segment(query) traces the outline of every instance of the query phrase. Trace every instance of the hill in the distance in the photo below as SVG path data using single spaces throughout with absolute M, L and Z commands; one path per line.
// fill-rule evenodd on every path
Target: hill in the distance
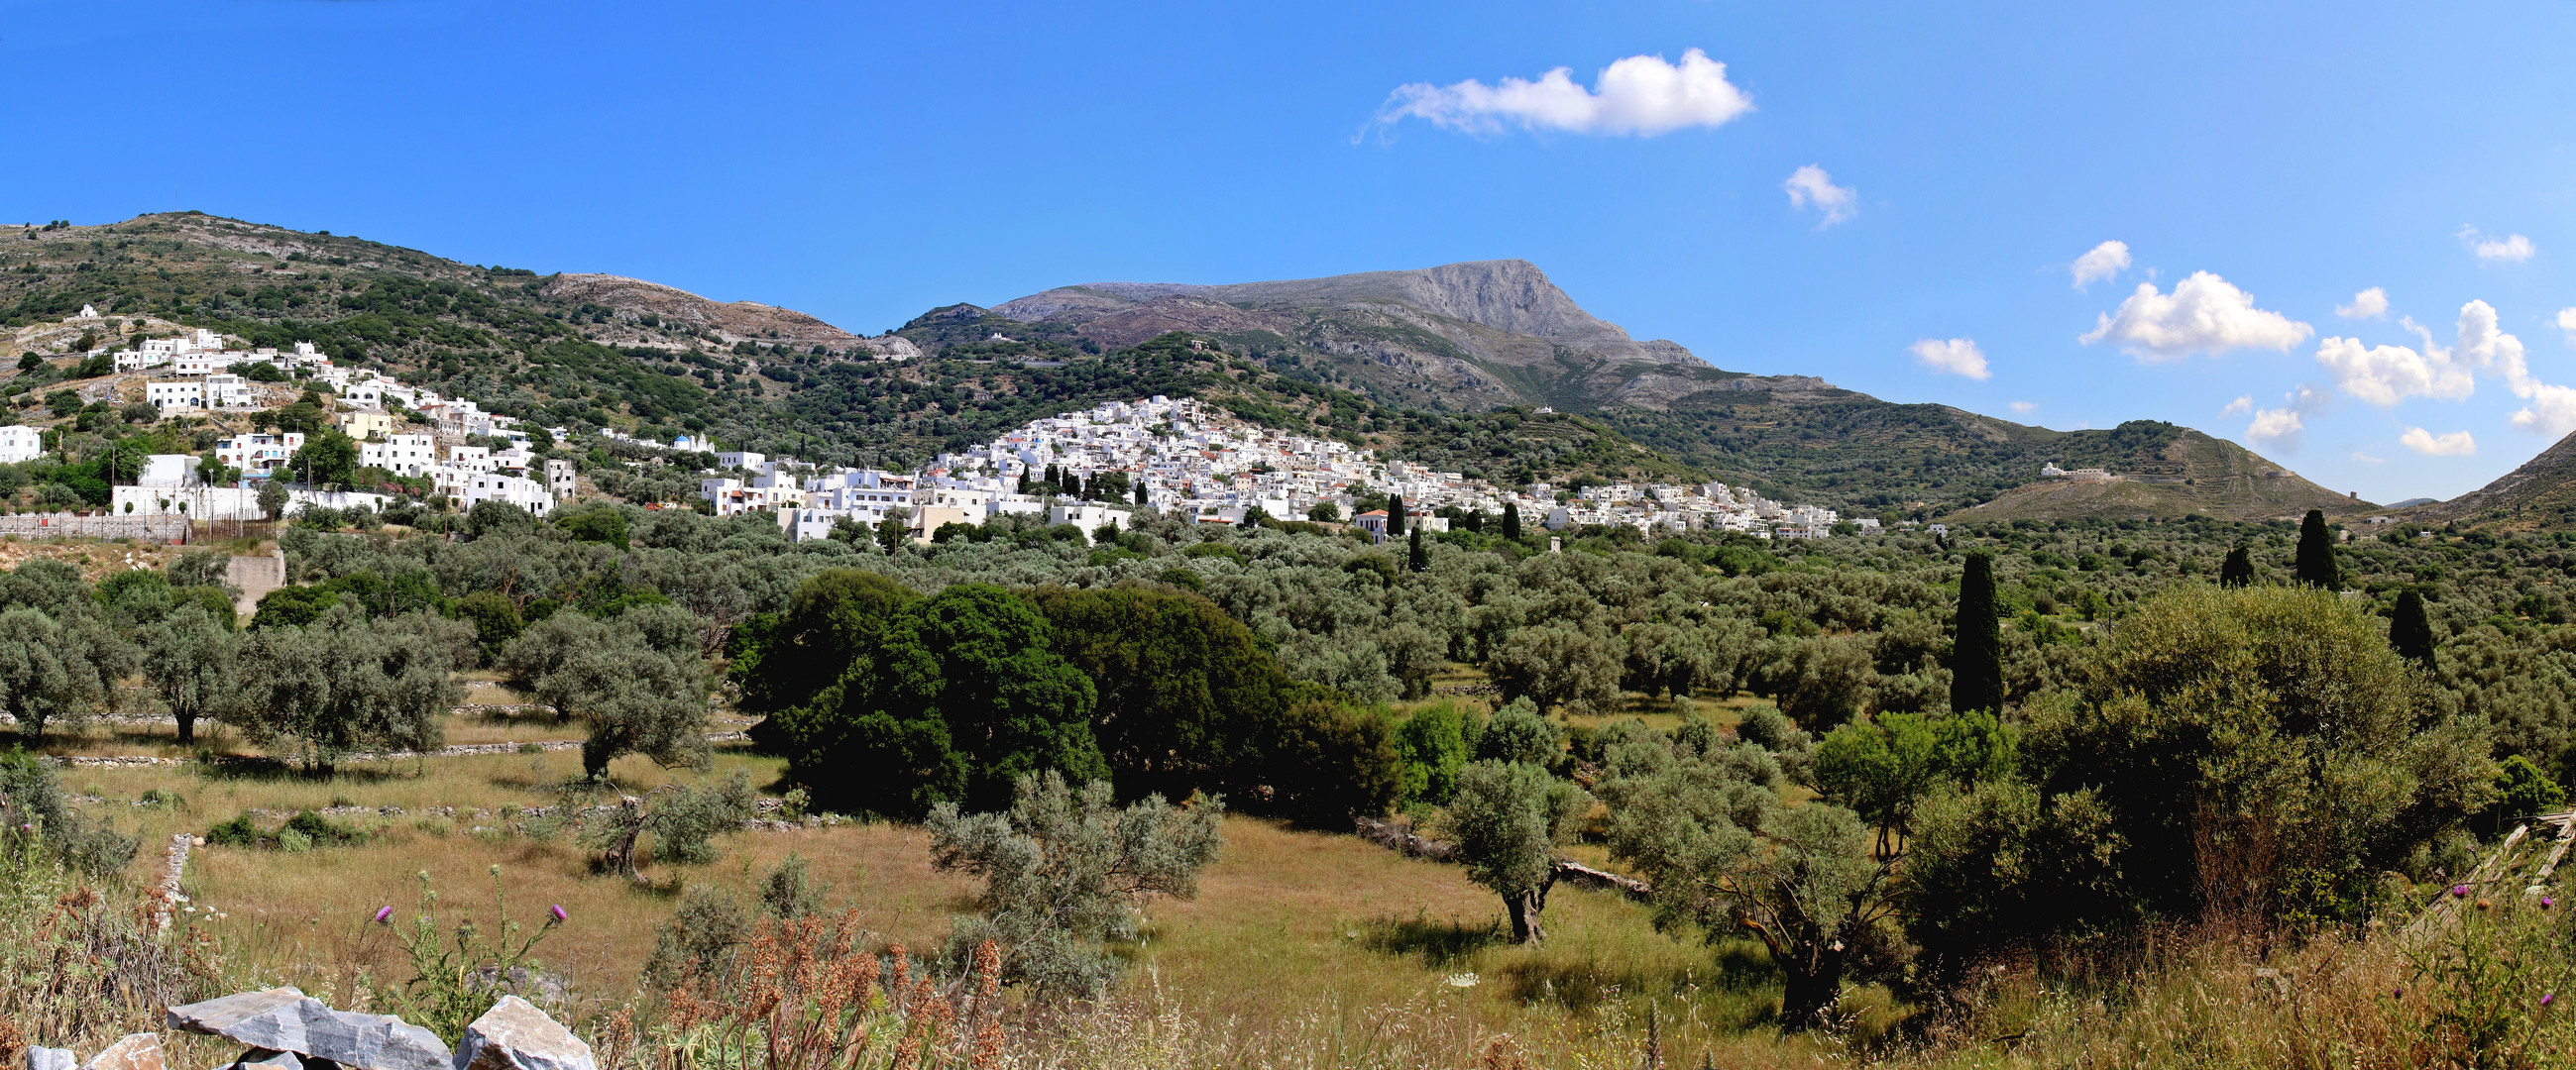
M 214 328 L 256 346 L 312 340 L 337 358 L 546 424 L 616 427 L 648 435 L 705 431 L 730 446 L 853 464 L 907 466 L 1058 411 L 1148 394 L 1201 397 L 1263 424 L 1336 437 L 1437 468 L 1501 482 L 1721 478 L 1785 500 L 1832 505 L 1857 514 L 1946 515 L 2033 482 L 2044 462 L 2147 474 L 2180 441 L 2190 489 L 2116 501 L 2007 503 L 2013 516 L 2160 514 L 2167 510 L 2262 519 L 2308 507 L 2358 508 L 2233 445 L 2166 424 L 2133 423 L 2112 431 L 2054 432 L 1938 405 L 1895 405 L 1803 375 L 1760 376 L 1715 368 L 1672 341 L 1640 340 L 1585 311 L 1532 264 L 1508 260 L 1231 286 L 1106 283 L 1056 289 L 986 309 L 964 304 L 934 309 L 887 336 L 863 337 L 801 312 L 748 302 L 720 302 L 638 279 L 481 266 L 342 235 L 306 233 L 186 211 L 97 226 L 50 227 L 0 239 L 0 313 L 54 369 L 48 381 L 69 373 L 74 336 L 32 330 L 92 304 L 108 314 L 114 333 L 91 344 L 125 346 L 146 325 Z
M 2479 489 L 2449 500 L 2414 505 L 2401 514 L 2409 523 L 2428 524 L 2498 525 L 2509 528 L 2555 528 L 2576 525 L 2576 433 L 2555 443 L 2524 464 Z
M 951 305 L 903 332 L 932 348 L 1003 334 L 1069 353 L 1180 331 L 1216 338 L 1285 375 L 1313 377 L 1400 407 L 1470 412 L 1499 405 L 1544 406 L 1585 415 L 1680 463 L 1791 500 L 1827 502 L 1857 512 L 1945 514 L 1994 499 L 1979 516 L 2013 519 L 2205 515 L 2262 520 L 2315 508 L 2349 510 L 2369 504 L 2322 489 L 2233 443 L 2167 423 L 2137 422 L 2112 431 L 2055 432 L 1940 405 L 1894 404 L 1804 375 L 1758 375 L 1718 369 L 1671 341 L 1642 341 L 1588 313 L 1529 262 L 1499 260 L 1311 279 L 1223 285 L 1096 283 L 1057 288 L 984 309 Z M 2101 466 L 2133 478 L 2099 488 L 2034 485 L 2049 461 L 2071 468 Z M 1470 465 L 1474 460 L 1430 443 L 1415 446 L 1437 464 Z

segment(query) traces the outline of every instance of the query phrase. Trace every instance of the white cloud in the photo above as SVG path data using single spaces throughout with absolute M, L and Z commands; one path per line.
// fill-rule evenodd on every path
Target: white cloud
M 2408 429 L 2400 438 L 2400 443 L 2416 453 L 2433 456 L 2468 456 L 2475 454 L 2476 448 L 2471 432 L 2465 430 L 2436 436 L 2421 427 Z
M 2335 314 L 2340 317 L 2355 319 L 2383 318 L 2390 307 L 2384 288 L 2372 287 L 2356 293 L 2350 305 L 2335 307 Z
M 1708 58 L 1699 48 L 1687 49 L 1677 66 L 1657 55 L 1638 55 L 1617 60 L 1600 72 L 1591 91 L 1574 83 L 1566 66 L 1551 70 L 1534 81 L 1508 76 L 1491 85 L 1472 79 L 1444 86 L 1416 82 L 1396 88 L 1379 112 L 1376 122 L 1387 126 L 1405 118 L 1420 118 L 1447 129 L 1480 134 L 1500 133 L 1506 126 L 1584 134 L 1655 136 L 1686 127 L 1718 127 L 1754 108 L 1749 96 L 1726 80 L 1726 64 Z
M 2375 465 L 2385 463 L 2385 458 L 2374 456 L 2363 451 L 2357 450 L 2352 452 L 2351 459 L 2356 462 Z
M 1954 374 L 1981 381 L 1992 378 L 1987 359 L 1973 340 L 1962 338 L 1944 340 L 1921 339 L 1908 347 L 1920 364 L 1938 374 Z
M 2253 401 L 2251 395 L 2242 395 L 2232 401 L 2218 415 L 2223 419 L 2251 413 L 2253 409 Z
M 2251 441 L 2268 444 L 2281 444 L 2295 449 L 2297 439 L 2304 429 L 2302 416 L 2294 410 L 2285 408 L 2258 410 L 2244 434 Z
M 1823 214 L 1818 226 L 1820 230 L 1853 218 L 1858 213 L 1856 189 L 1834 185 L 1828 173 L 1819 166 L 1811 164 L 1798 168 L 1783 184 L 1793 208 L 1802 209 L 1812 205 Z
M 2288 349 L 2312 336 L 2313 328 L 2277 313 L 2255 308 L 2251 296 L 2213 273 L 2201 270 L 2178 282 L 2171 295 L 2159 293 L 2153 283 L 2144 283 L 2112 313 L 2098 317 L 2097 329 L 2079 338 L 2085 345 L 2110 339 L 2127 352 L 2146 363 L 2180 359 L 2196 352 L 2216 355 L 2236 348 Z
M 2304 428 L 2304 417 L 2322 412 L 2331 404 L 2331 396 L 2323 390 L 2304 384 L 2285 396 L 2286 404 L 2279 409 L 2255 409 L 2245 435 L 2248 440 L 2295 451 Z M 2239 399 L 2237 404 L 2251 407 L 2250 395 Z
M 2038 407 L 2037 403 L 2026 401 L 2011 401 L 2008 405 L 2017 415 L 2027 415 L 2035 411 Z
M 2576 347 L 2576 306 L 2557 311 L 2553 322 L 2565 333 L 2568 344 L 2572 347 Z
M 2428 345 L 2428 354 L 2401 346 L 2366 347 L 2360 340 L 2329 336 L 2320 345 L 2315 359 L 2335 374 L 2337 386 L 2347 395 L 2374 406 L 2389 407 L 2410 396 L 2426 396 L 2458 401 L 2472 395 L 2475 379 L 2467 369 L 2453 365 L 2447 352 Z
M 2536 254 L 2536 246 L 2531 240 L 2521 234 L 2513 234 L 2501 239 L 2484 236 L 2475 226 L 2465 226 L 2455 234 L 2481 261 L 2509 263 L 2526 262 Z
M 2121 241 L 2112 240 L 2102 242 L 2075 260 L 2070 269 L 2074 288 L 2081 290 L 2093 282 L 2114 278 L 2121 271 L 2130 267 L 2132 262 L 2128 247 Z

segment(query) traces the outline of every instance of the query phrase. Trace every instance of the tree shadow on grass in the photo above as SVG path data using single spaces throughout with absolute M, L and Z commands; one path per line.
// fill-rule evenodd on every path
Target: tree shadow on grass
M 1409 919 L 1383 918 L 1363 922 L 1359 928 L 1361 945 L 1373 951 L 1396 956 L 1420 955 L 1427 966 L 1442 967 L 1463 959 L 1485 948 L 1508 943 L 1508 936 L 1498 921 L 1471 926 L 1454 920 L 1435 921 L 1420 913 Z
M 1580 1013 L 1634 995 L 1713 991 L 1729 997 L 1721 1002 L 1735 1006 L 1737 1025 L 1746 1027 L 1774 1018 L 1780 981 L 1764 948 L 1753 940 L 1727 939 L 1714 947 L 1706 973 L 1698 966 L 1679 972 L 1640 969 L 1616 959 L 1570 958 L 1551 954 L 1544 944 L 1529 955 L 1495 968 L 1495 975 L 1516 1002 L 1545 1002 Z
M 327 771 L 308 771 L 302 767 L 273 757 L 216 755 L 204 757 L 187 767 L 202 779 L 214 781 L 277 782 L 326 782 L 377 783 L 412 777 L 410 772 L 371 767 L 339 766 Z

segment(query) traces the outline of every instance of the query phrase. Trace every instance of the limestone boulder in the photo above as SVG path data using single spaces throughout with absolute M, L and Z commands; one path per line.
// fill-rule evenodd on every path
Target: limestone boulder
M 395 1017 L 334 1010 L 288 986 L 169 1008 L 167 1020 L 171 1028 L 222 1036 L 253 1047 L 329 1061 L 349 1070 L 449 1070 L 453 1055 L 432 1033 Z
M 592 1050 L 572 1032 L 520 997 L 506 994 L 487 1012 L 468 1025 L 453 1060 L 454 1070 L 599 1070 Z
M 73 1052 L 69 1049 L 32 1046 L 28 1050 L 26 1064 L 27 1070 L 75 1070 L 78 1064 Z
M 157 1033 L 137 1033 L 127 1035 L 94 1056 L 85 1066 L 85 1070 L 164 1070 L 163 1052 L 160 1037 Z

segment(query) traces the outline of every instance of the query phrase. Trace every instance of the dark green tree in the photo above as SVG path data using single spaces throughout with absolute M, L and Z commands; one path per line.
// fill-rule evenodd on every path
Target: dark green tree
M 782 612 L 759 616 L 734 629 L 728 639 L 731 677 L 741 689 L 741 709 L 764 716 L 807 703 L 839 680 L 859 660 L 872 654 L 902 608 L 920 595 L 883 575 L 858 569 L 829 569 L 811 576 L 795 589 Z
M 1507 501 L 1504 506 L 1501 522 L 1501 533 L 1505 539 L 1517 541 L 1522 535 L 1521 519 L 1517 503 Z
M 1952 632 L 1952 659 L 1951 708 L 1958 713 L 1975 710 L 2000 711 L 2004 699 L 2001 656 L 2001 633 L 1996 606 L 1992 556 L 1984 551 L 1973 551 L 1966 556 Z
M 2332 537 L 2321 510 L 2311 509 L 2303 520 L 2296 556 L 2296 578 L 2300 584 L 2325 590 L 2337 590 L 2341 586 Z
M 2219 580 L 2220 586 L 2224 588 L 2242 588 L 2252 584 L 2254 577 L 2254 569 L 2250 556 L 2250 548 L 2239 546 L 2230 550 L 2222 563 Z
M 1426 571 L 1428 567 L 1428 556 L 1422 541 L 1421 531 L 1418 527 L 1409 532 L 1408 570 L 1417 573 Z
M 1109 774 L 1089 721 L 1097 696 L 1090 678 L 1053 651 L 1051 627 L 1028 602 L 995 585 L 961 584 L 905 605 L 874 650 L 811 703 L 773 715 L 777 745 L 789 758 L 791 776 L 814 791 L 818 801 L 857 811 L 916 817 L 940 802 L 959 802 L 971 810 L 994 810 L 1008 804 L 1015 778 L 1051 769 L 1086 782 Z
M 2420 593 L 2410 589 L 2401 593 L 2395 606 L 2389 630 L 2389 641 L 2398 654 L 2429 672 L 2436 670 L 2435 646 L 2436 642 Z
M 1388 498 L 1385 511 L 1387 515 L 1386 528 L 1386 535 L 1391 538 L 1403 535 L 1406 530 L 1406 513 L 1403 497 L 1399 494 L 1391 494 Z
M 1194 791 L 1226 790 L 1242 798 L 1265 782 L 1256 711 L 1287 705 L 1309 689 L 1288 679 L 1249 629 L 1199 594 L 1166 588 L 1127 585 L 1111 588 L 1041 587 L 1027 593 L 1049 624 L 1055 651 L 1094 682 L 1093 731 L 1116 784 L 1126 798 L 1156 793 L 1186 799 Z

